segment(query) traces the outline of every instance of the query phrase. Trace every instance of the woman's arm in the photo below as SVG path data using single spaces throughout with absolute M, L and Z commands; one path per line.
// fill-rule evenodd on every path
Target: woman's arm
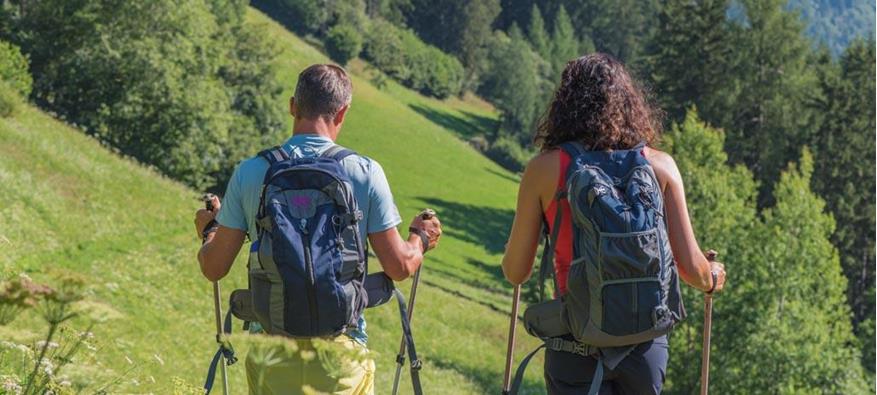
M 541 197 L 547 192 L 551 197 L 559 165 L 557 153 L 546 153 L 538 156 L 531 161 L 525 170 L 519 189 L 516 213 L 502 263 L 503 272 L 508 281 L 515 285 L 525 282 L 531 274 L 540 236 L 543 214 Z
M 682 178 L 677 166 L 671 156 L 662 152 L 650 150 L 652 163 L 663 189 L 667 225 L 672 252 L 677 262 L 680 275 L 683 281 L 694 287 L 704 291 L 708 291 L 713 288 L 712 271 L 717 271 L 718 281 L 715 288 L 716 292 L 723 287 L 725 274 L 722 263 L 716 262 L 709 262 L 697 243 L 689 217 Z

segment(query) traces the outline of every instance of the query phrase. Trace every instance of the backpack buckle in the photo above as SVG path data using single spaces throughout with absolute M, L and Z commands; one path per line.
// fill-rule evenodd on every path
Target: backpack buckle
M 573 353 L 583 356 L 587 356 L 588 355 L 587 351 L 588 347 L 584 344 L 579 342 L 574 342 Z

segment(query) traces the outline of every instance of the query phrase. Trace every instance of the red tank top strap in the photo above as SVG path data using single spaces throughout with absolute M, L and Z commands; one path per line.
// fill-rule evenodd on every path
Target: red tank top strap
M 566 293 L 567 278 L 572 258 L 572 231 L 571 212 L 569 204 L 567 200 L 557 200 L 553 199 L 544 213 L 549 232 L 553 231 L 554 227 L 559 225 L 553 223 L 558 209 L 562 210 L 561 215 L 560 228 L 555 246 L 555 257 L 554 268 L 558 286 L 559 296 Z M 557 183 L 557 191 L 562 190 L 566 185 L 565 177 L 572 160 L 568 153 L 563 150 L 559 150 L 559 159 L 560 170 Z

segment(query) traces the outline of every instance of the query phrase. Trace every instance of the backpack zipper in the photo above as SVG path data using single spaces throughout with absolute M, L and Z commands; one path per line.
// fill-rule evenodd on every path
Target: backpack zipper
M 316 286 L 314 268 L 311 253 L 310 236 L 307 227 L 307 219 L 301 219 L 300 228 L 304 240 L 304 254 L 307 273 L 309 278 L 308 297 L 311 321 L 311 330 L 315 332 L 318 327 L 319 315 L 317 310 L 316 301 Z

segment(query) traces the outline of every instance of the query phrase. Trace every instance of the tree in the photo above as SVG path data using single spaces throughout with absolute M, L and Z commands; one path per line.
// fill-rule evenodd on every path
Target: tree
M 413 5 L 407 19 L 408 25 L 426 42 L 456 56 L 462 63 L 466 71 L 466 87 L 474 88 L 480 79 L 480 75 L 486 71 L 487 48 L 492 35 L 492 25 L 500 10 L 499 0 L 466 1 L 462 0 L 412 0 Z
M 723 150 L 723 133 L 701 123 L 694 112 L 690 112 L 683 123 L 673 127 L 666 137 L 664 146 L 675 158 L 686 185 L 686 194 L 695 231 L 702 247 L 717 249 L 728 270 L 729 279 L 725 292 L 716 296 L 714 316 L 713 338 L 712 367 L 723 374 L 711 376 L 711 389 L 721 393 L 864 393 L 866 389 L 849 322 L 849 310 L 844 300 L 845 280 L 841 273 L 837 252 L 828 240 L 835 225 L 830 215 L 824 212 L 825 203 L 808 188 L 814 165 L 811 155 L 805 150 L 798 165 L 790 165 L 775 188 L 776 205 L 764 211 L 762 220 L 756 213 L 756 184 L 750 172 L 741 165 L 729 165 Z M 702 319 L 699 308 L 702 302 L 700 293 L 686 286 L 683 291 L 689 314 L 687 321 L 671 334 L 671 355 L 667 384 L 667 393 L 692 393 L 697 389 Z
M 655 0 L 564 0 L 563 4 L 569 12 L 578 36 L 591 38 L 597 51 L 609 53 L 635 68 L 650 30 L 656 7 Z
M 812 104 L 813 109 L 823 115 L 824 119 L 811 144 L 817 165 L 813 179 L 813 187 L 827 202 L 838 224 L 832 240 L 840 252 L 842 265 L 849 283 L 847 295 L 854 314 L 853 320 L 863 344 L 865 366 L 874 372 L 874 334 L 867 329 L 873 327 L 874 313 L 875 197 L 875 107 L 875 56 L 874 43 L 860 40 L 852 43 L 837 63 L 826 57 L 820 76 L 820 86 L 824 96 Z
M 726 15 L 730 0 L 705 0 L 693 2 L 686 0 L 667 0 L 661 4 L 658 10 L 658 23 L 649 41 L 645 58 L 645 68 L 662 109 L 669 115 L 670 120 L 681 122 L 687 109 L 696 106 L 700 115 L 705 119 L 721 124 L 726 112 L 734 106 L 738 92 L 733 79 L 735 63 L 735 45 L 732 39 L 732 30 Z
M 548 35 L 547 33 L 542 15 L 537 5 L 533 4 L 531 11 L 531 17 L 530 22 L 527 28 L 527 36 L 532 47 L 543 59 L 551 59 L 551 48 Z
M 541 103 L 545 86 L 545 63 L 530 47 L 525 37 L 517 25 L 513 25 L 508 36 L 501 32 L 497 32 L 489 56 L 492 73 L 486 76 L 481 88 L 481 93 L 494 103 L 502 113 L 502 122 L 500 134 L 512 136 L 521 144 L 530 140 L 535 122 L 541 107 L 545 103 Z M 508 82 L 515 81 L 514 85 Z
M 273 62 L 273 53 L 260 48 L 261 34 L 249 32 L 241 26 L 245 9 L 237 1 L 205 0 L 179 3 L 169 0 L 124 3 L 49 0 L 28 4 L 27 12 L 12 15 L 13 36 L 33 60 L 34 101 L 114 148 L 198 189 L 206 189 L 222 185 L 216 175 L 227 173 L 241 157 L 232 155 L 251 154 L 249 142 L 260 142 L 277 131 L 270 129 L 282 124 L 282 115 L 276 111 L 265 111 L 268 105 L 276 106 L 279 91 L 274 74 L 265 66 Z
M 721 119 L 709 119 L 727 130 L 729 134 L 727 148 L 732 161 L 746 164 L 761 181 L 760 203 L 763 207 L 771 203 L 770 191 L 784 165 L 795 158 L 800 148 L 808 139 L 818 121 L 815 113 L 807 111 L 806 100 L 819 91 L 815 75 L 808 63 L 811 59 L 810 43 L 803 37 L 803 26 L 797 15 L 783 11 L 784 0 L 746 0 L 741 2 L 745 10 L 745 19 L 736 23 L 733 36 L 740 50 L 734 73 L 728 75 L 744 94 L 737 95 L 734 104 Z
M 576 34 L 569 16 L 565 8 L 561 5 L 556 15 L 553 26 L 551 56 L 548 58 L 553 65 L 554 70 L 557 70 L 556 75 L 559 75 L 566 63 L 586 53 L 594 52 L 594 44 L 587 38 L 583 39 L 580 45 L 576 37 Z

